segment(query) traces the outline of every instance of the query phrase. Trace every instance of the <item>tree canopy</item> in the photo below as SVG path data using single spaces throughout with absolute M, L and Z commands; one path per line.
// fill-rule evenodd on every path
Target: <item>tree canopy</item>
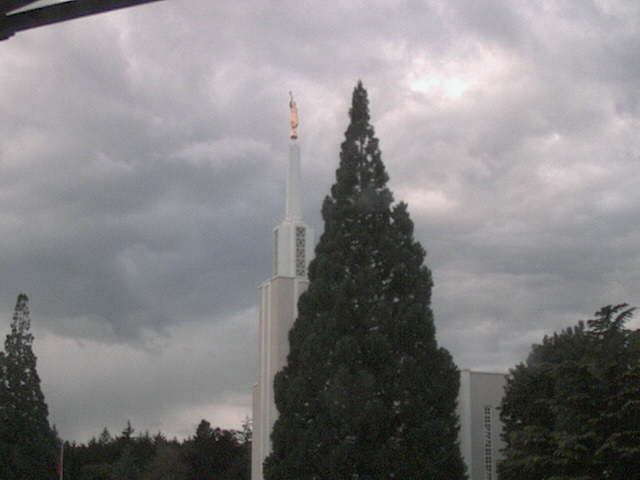
M 624 327 L 635 310 L 624 304 L 600 308 L 593 319 L 544 338 L 542 344 L 534 345 L 527 361 L 513 368 L 505 393 L 501 415 L 504 424 L 505 458 L 499 466 L 501 480 L 587 480 L 640 478 L 640 332 Z

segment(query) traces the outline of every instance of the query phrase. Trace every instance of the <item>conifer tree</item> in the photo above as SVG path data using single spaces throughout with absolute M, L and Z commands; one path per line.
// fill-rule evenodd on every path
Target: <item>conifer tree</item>
M 243 456 L 244 449 L 239 440 L 239 434 L 232 430 L 225 430 L 218 428 L 212 428 L 209 422 L 202 419 L 197 427 L 195 436 L 184 444 L 183 458 L 187 467 L 187 480 L 224 480 L 228 479 L 245 480 L 247 468 Z
M 113 439 L 110 432 L 109 431 L 106 426 L 105 426 L 102 431 L 98 438 L 98 443 L 105 446 L 110 444 L 113 440 Z
M 459 384 L 458 371 L 449 353 L 437 345 L 432 312 L 430 306 L 432 281 L 429 269 L 424 265 L 425 251 L 413 237 L 413 225 L 404 203 L 394 204 L 392 194 L 387 187 L 388 178 L 370 120 L 367 93 L 359 81 L 353 94 L 349 125 L 346 131 L 334 184 L 322 207 L 325 228 L 309 268 L 309 287 L 299 300 L 299 315 L 289 335 L 290 351 L 287 365 L 275 378 L 275 399 L 279 414 L 272 436 L 273 451 L 264 464 L 267 480 L 342 479 L 407 479 L 458 480 L 466 477 L 457 441 L 458 422 L 455 410 Z
M 36 368 L 36 357 L 33 351 L 33 336 L 30 331 L 30 315 L 27 295 L 19 294 L 11 324 L 11 331 L 6 337 L 4 354 L 1 359 L 0 392 L 0 445 L 2 445 L 0 475 L 3 480 L 21 480 L 29 478 L 47 479 L 55 477 L 56 442 L 54 433 L 48 422 L 48 409 L 40 385 L 40 380 Z
M 11 450 L 11 445 L 7 419 L 9 409 L 8 406 L 8 395 L 6 385 L 6 358 L 4 352 L 0 350 L 0 479 L 10 478 L 9 461 Z

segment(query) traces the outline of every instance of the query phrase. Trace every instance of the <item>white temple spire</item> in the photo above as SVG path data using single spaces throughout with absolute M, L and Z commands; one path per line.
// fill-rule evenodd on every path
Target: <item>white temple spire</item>
M 295 139 L 292 139 L 289 146 L 288 171 L 286 189 L 286 206 L 285 219 L 291 221 L 298 221 L 302 220 L 301 198 L 301 193 L 300 186 L 301 182 L 300 161 L 300 150 Z
M 297 302 L 300 295 L 308 287 L 307 271 L 309 262 L 313 255 L 314 237 L 313 229 L 305 224 L 302 219 L 302 196 L 300 164 L 300 151 L 297 141 L 297 131 L 298 121 L 296 105 L 291 95 L 289 106 L 291 131 L 288 158 L 288 171 L 286 187 L 286 217 L 273 229 L 273 275 L 260 285 L 258 379 L 253 391 L 253 430 L 251 480 L 264 480 L 263 471 L 263 462 L 271 451 L 270 435 L 278 415 L 273 389 L 275 374 L 285 367 L 289 350 L 288 335 L 297 316 Z
M 289 104 L 290 110 L 290 127 L 291 127 L 288 164 L 288 171 L 286 189 L 286 205 L 285 218 L 288 220 L 302 220 L 301 197 L 301 192 L 300 187 L 301 183 L 300 160 L 300 151 L 297 142 L 298 135 L 297 128 L 299 124 L 298 119 L 297 105 L 294 100 L 291 92 L 289 92 L 290 96 L 290 100 Z

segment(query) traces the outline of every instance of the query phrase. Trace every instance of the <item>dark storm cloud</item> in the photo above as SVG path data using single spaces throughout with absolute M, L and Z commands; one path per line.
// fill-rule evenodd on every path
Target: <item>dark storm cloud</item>
M 32 296 L 36 342 L 53 418 L 64 435 L 85 438 L 105 425 L 118 429 L 129 417 L 137 426 L 186 435 L 202 414 L 232 426 L 247 412 L 254 365 L 256 286 L 270 274 L 271 229 L 283 213 L 287 120 L 287 90 L 294 90 L 300 107 L 306 216 L 320 234 L 319 206 L 333 179 L 353 84 L 360 77 L 370 92 L 372 116 L 397 200 L 406 200 L 435 277 L 434 304 L 439 337 L 461 366 L 504 370 L 522 358 L 533 341 L 590 314 L 604 303 L 638 300 L 640 284 L 638 162 L 640 158 L 640 66 L 634 57 L 640 48 L 640 6 L 616 1 L 570 2 L 337 2 L 327 7 L 308 2 L 164 2 L 20 34 L 0 45 L 0 294 L 7 320 L 16 294 L 23 290 Z

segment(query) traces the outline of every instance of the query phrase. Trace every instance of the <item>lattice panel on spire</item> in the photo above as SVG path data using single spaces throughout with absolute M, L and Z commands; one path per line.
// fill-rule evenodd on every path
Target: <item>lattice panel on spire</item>
M 304 226 L 296 226 L 295 235 L 295 247 L 296 245 L 295 256 L 296 276 L 306 276 L 306 231 Z

